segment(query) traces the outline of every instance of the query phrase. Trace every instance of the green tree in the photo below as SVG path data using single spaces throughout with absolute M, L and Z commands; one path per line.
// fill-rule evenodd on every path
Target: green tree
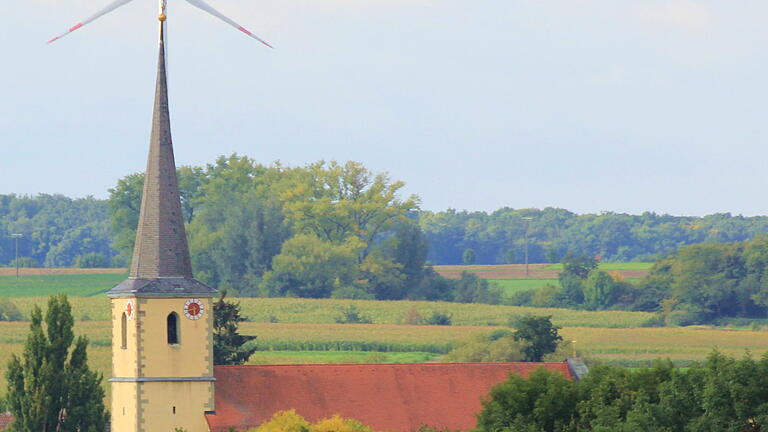
M 526 315 L 518 319 L 513 319 L 512 325 L 515 329 L 514 338 L 517 341 L 525 341 L 529 345 L 524 349 L 525 357 L 525 361 L 534 362 L 540 362 L 546 354 L 554 352 L 557 348 L 559 343 L 563 340 L 558 331 L 561 327 L 554 326 L 551 321 L 551 316 L 540 316 Z
M 198 211 L 195 220 L 189 225 L 191 256 L 196 275 L 200 280 L 223 289 L 231 289 L 242 295 L 254 295 L 265 273 L 271 269 L 274 257 L 279 254 L 284 242 L 290 237 L 291 232 L 284 222 L 284 217 L 279 206 L 270 198 L 261 196 L 257 191 L 242 194 L 212 195 Z
M 214 365 L 240 365 L 246 363 L 251 355 L 257 350 L 257 346 L 246 347 L 245 344 L 257 338 L 256 337 L 243 335 L 239 334 L 239 323 L 247 320 L 240 313 L 240 305 L 237 303 L 232 303 L 224 300 L 227 294 L 227 290 L 222 290 L 219 300 L 213 304 L 214 320 L 213 336 L 214 352 Z
M 593 270 L 597 269 L 598 263 L 596 259 L 590 256 L 584 255 L 575 255 L 569 252 L 562 260 L 565 275 L 571 275 L 585 280 Z
M 572 431 L 572 424 L 577 416 L 577 402 L 579 398 L 578 383 L 569 379 L 558 373 L 538 368 L 527 379 L 512 373 L 507 380 L 492 389 L 488 399 L 483 402 L 483 408 L 477 417 L 477 432 L 513 431 L 530 432 L 561 432 Z
M 325 241 L 337 244 L 347 242 L 350 237 L 356 237 L 363 246 L 359 251 L 359 262 L 372 250 L 376 240 L 383 234 L 399 222 L 406 222 L 406 214 L 417 208 L 419 201 L 415 195 L 400 200 L 399 193 L 405 184 L 400 181 L 391 181 L 385 173 L 374 174 L 359 163 L 350 161 L 342 164 L 332 161 L 312 164 L 298 171 L 295 176 L 295 186 L 281 194 L 291 222 L 298 232 L 312 234 Z
M 516 261 L 516 255 L 515 248 L 509 248 L 504 254 L 505 262 L 508 264 L 514 264 Z
M 109 263 L 107 257 L 102 254 L 98 253 L 87 253 L 89 254 L 79 255 L 76 259 L 75 266 L 79 268 L 102 268 L 109 267 Z
M 366 256 L 363 261 L 359 266 L 359 271 L 358 280 L 354 282 L 356 286 L 363 291 L 371 294 L 375 299 L 382 300 L 399 300 L 404 298 L 407 292 L 406 277 L 403 273 L 403 266 L 387 258 L 378 252 L 374 252 Z
M 417 224 L 410 222 L 399 224 L 395 230 L 394 235 L 384 244 L 384 255 L 390 258 L 395 263 L 400 264 L 402 268 L 401 272 L 405 278 L 403 285 L 407 290 L 411 290 L 420 284 L 424 275 L 427 255 L 429 249 L 427 241 L 425 236 Z
M 586 308 L 592 310 L 605 309 L 614 303 L 617 284 L 607 272 L 601 271 L 592 271 L 583 285 L 584 295 L 584 304 Z
M 140 211 L 144 180 L 144 173 L 134 173 L 119 179 L 115 187 L 108 190 L 109 196 L 107 203 L 109 210 L 113 236 L 112 247 L 118 251 L 124 262 L 129 263 L 133 249 Z M 186 224 L 192 221 L 195 215 L 196 206 L 202 194 L 202 187 L 208 180 L 208 174 L 198 167 L 178 167 L 177 176 L 182 209 Z
M 109 418 L 103 402 L 104 392 L 101 386 L 102 376 L 89 369 L 87 362 L 87 338 L 80 336 L 75 340 L 72 329 L 74 324 L 70 305 L 65 295 L 49 298 L 44 327 L 42 312 L 37 306 L 32 310 L 30 330 L 21 358 L 14 354 L 8 364 L 6 375 L 8 386 L 7 400 L 9 408 L 15 419 L 11 427 L 14 432 L 63 431 L 83 431 L 93 432 L 105 430 Z M 70 349 L 74 339 L 75 347 Z
M 269 295 L 276 296 L 290 296 L 316 298 L 328 298 L 335 289 L 350 285 L 356 280 L 358 273 L 357 258 L 362 244 L 355 238 L 351 238 L 349 242 L 338 245 L 324 241 L 313 235 L 305 235 L 301 234 L 294 237 L 284 243 L 281 253 L 274 258 L 271 271 L 265 275 L 265 286 Z
M 480 278 L 475 274 L 464 271 L 458 280 L 450 280 L 453 285 L 452 301 L 463 303 L 475 303 L 496 304 L 500 302 L 500 295 L 498 291 L 491 288 L 489 282 L 485 279 Z
M 469 248 L 466 248 L 462 255 L 462 261 L 464 265 L 471 265 L 475 263 L 476 259 L 476 255 L 473 249 Z

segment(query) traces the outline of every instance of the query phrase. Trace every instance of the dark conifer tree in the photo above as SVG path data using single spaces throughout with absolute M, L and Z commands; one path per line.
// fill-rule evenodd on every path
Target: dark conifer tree
M 240 335 L 238 331 L 239 323 L 245 321 L 245 318 L 240 315 L 240 305 L 236 303 L 225 302 L 226 290 L 223 290 L 219 299 L 214 305 L 214 327 L 213 331 L 214 349 L 214 365 L 240 365 L 245 363 L 248 359 L 256 350 L 256 346 L 248 347 L 243 346 L 245 343 L 255 339 L 255 336 L 250 336 Z

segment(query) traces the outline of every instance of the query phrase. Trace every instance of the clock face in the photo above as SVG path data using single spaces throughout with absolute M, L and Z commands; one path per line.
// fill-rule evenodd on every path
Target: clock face
M 125 309 L 126 318 L 130 321 L 133 317 L 135 312 L 133 303 L 130 299 L 126 304 Z
M 184 309 L 184 313 L 186 317 L 192 320 L 200 319 L 203 315 L 205 310 L 204 306 L 200 300 L 196 299 L 190 299 L 185 302 Z

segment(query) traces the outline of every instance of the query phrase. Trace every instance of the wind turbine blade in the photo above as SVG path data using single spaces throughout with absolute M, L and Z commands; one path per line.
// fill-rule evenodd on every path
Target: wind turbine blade
M 228 24 L 234 27 L 247 35 L 257 40 L 268 47 L 273 48 L 270 44 L 265 41 L 227 17 L 202 0 L 185 0 L 194 6 L 218 18 Z
M 70 28 L 62 34 L 49 40 L 48 43 L 51 43 L 88 24 L 93 21 L 110 12 L 124 5 L 133 0 L 115 0 L 110 4 L 103 9 L 79 23 L 78 23 Z

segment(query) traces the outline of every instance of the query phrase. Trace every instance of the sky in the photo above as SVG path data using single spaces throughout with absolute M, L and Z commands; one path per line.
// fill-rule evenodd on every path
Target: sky
M 354 160 L 406 183 L 403 194 L 418 194 L 425 210 L 560 207 L 579 213 L 651 211 L 676 215 L 703 215 L 719 212 L 748 215 L 768 215 L 768 110 L 767 1 L 629 0 L 208 0 L 213 6 L 276 46 L 273 51 L 181 0 L 168 0 L 170 105 L 177 165 L 203 165 L 235 152 L 268 164 L 278 160 L 293 167 L 321 160 Z M 0 53 L 0 194 L 59 193 L 74 197 L 104 197 L 120 177 L 143 170 L 146 162 L 157 56 L 157 3 L 153 0 L 136 0 L 49 46 L 45 42 L 107 4 L 109 0 L 27 0 L 0 2 Z

